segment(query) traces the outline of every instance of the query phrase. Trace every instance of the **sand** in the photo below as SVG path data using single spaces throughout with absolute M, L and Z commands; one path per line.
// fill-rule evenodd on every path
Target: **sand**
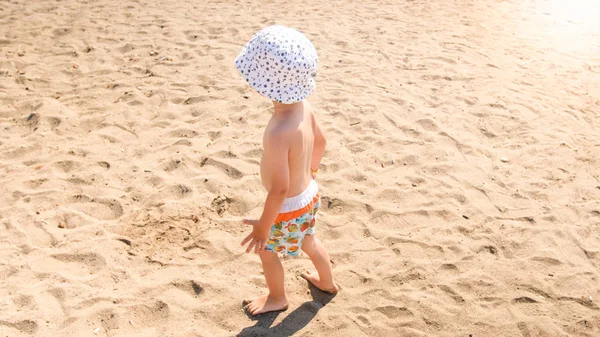
M 598 8 L 568 6 L 567 0 L 537 1 L 193 1 L 5 1 L 0 2 L 0 336 L 599 336 L 600 330 L 600 29 Z M 329 143 L 318 179 L 324 199 L 317 233 L 330 251 L 341 292 L 332 298 L 308 287 L 298 274 L 312 266 L 306 256 L 284 259 L 291 308 L 287 312 L 250 319 L 241 310 L 242 300 L 266 291 L 258 257 L 244 254 L 239 242 L 249 231 L 239 220 L 259 216 L 265 195 L 258 177 L 262 132 L 271 110 L 270 104 L 249 88 L 233 67 L 234 58 L 256 30 L 276 22 L 298 28 L 313 40 L 321 58 L 317 92 L 311 98 Z

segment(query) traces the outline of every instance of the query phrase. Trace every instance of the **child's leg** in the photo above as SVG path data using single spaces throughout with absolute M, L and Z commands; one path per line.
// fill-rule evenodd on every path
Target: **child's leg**
M 245 308 L 250 314 L 255 315 L 268 312 L 284 310 L 288 308 L 288 303 L 284 286 L 284 270 L 277 254 L 269 251 L 264 251 L 259 253 L 262 263 L 264 275 L 269 289 L 269 294 L 247 301 Z
M 305 279 L 324 292 L 335 294 L 339 290 L 333 279 L 332 268 L 329 256 L 325 248 L 317 237 L 313 235 L 305 235 L 302 245 L 302 249 L 310 258 L 317 270 L 318 274 L 310 273 L 305 273 L 300 275 Z

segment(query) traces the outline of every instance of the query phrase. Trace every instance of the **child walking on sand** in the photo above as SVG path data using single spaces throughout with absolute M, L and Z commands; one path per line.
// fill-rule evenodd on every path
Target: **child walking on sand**
M 252 225 L 252 232 L 241 242 L 242 247 L 248 244 L 247 253 L 253 250 L 260 256 L 269 294 L 246 301 L 245 310 L 253 315 L 274 311 L 287 310 L 288 302 L 284 286 L 284 271 L 278 253 L 298 256 L 300 249 L 308 255 L 315 267 L 316 273 L 307 272 L 301 276 L 321 290 L 330 293 L 337 293 L 338 289 L 333 279 L 332 269 L 327 251 L 315 234 L 315 222 L 320 203 L 318 185 L 314 179 L 324 152 L 326 141 L 316 121 L 312 107 L 305 100 L 316 88 L 315 78 L 318 62 L 316 51 L 313 45 L 302 33 L 284 26 L 272 26 L 259 31 L 244 48 L 235 61 L 236 68 L 254 89 L 273 102 L 274 112 L 266 127 L 263 138 L 264 153 L 261 160 L 260 169 L 262 182 L 268 193 L 260 220 L 244 220 L 244 224 Z

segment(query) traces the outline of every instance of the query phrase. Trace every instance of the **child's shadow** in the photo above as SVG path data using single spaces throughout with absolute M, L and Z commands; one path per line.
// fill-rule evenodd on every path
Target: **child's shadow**
M 278 324 L 272 327 L 271 326 L 279 314 L 279 312 L 268 313 L 255 316 L 248 315 L 248 317 L 258 322 L 253 326 L 244 328 L 237 336 L 239 337 L 262 336 L 290 336 L 302 329 L 314 318 L 319 310 L 333 299 L 336 295 L 327 294 L 321 291 L 309 283 L 309 287 L 312 298 L 312 301 L 306 302 L 292 312 Z

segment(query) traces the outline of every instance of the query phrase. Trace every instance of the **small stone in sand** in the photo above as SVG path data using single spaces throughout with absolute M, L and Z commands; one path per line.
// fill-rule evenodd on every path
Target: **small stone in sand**
M 501 157 L 500 160 L 501 162 L 508 163 L 509 161 L 510 160 L 506 157 Z

